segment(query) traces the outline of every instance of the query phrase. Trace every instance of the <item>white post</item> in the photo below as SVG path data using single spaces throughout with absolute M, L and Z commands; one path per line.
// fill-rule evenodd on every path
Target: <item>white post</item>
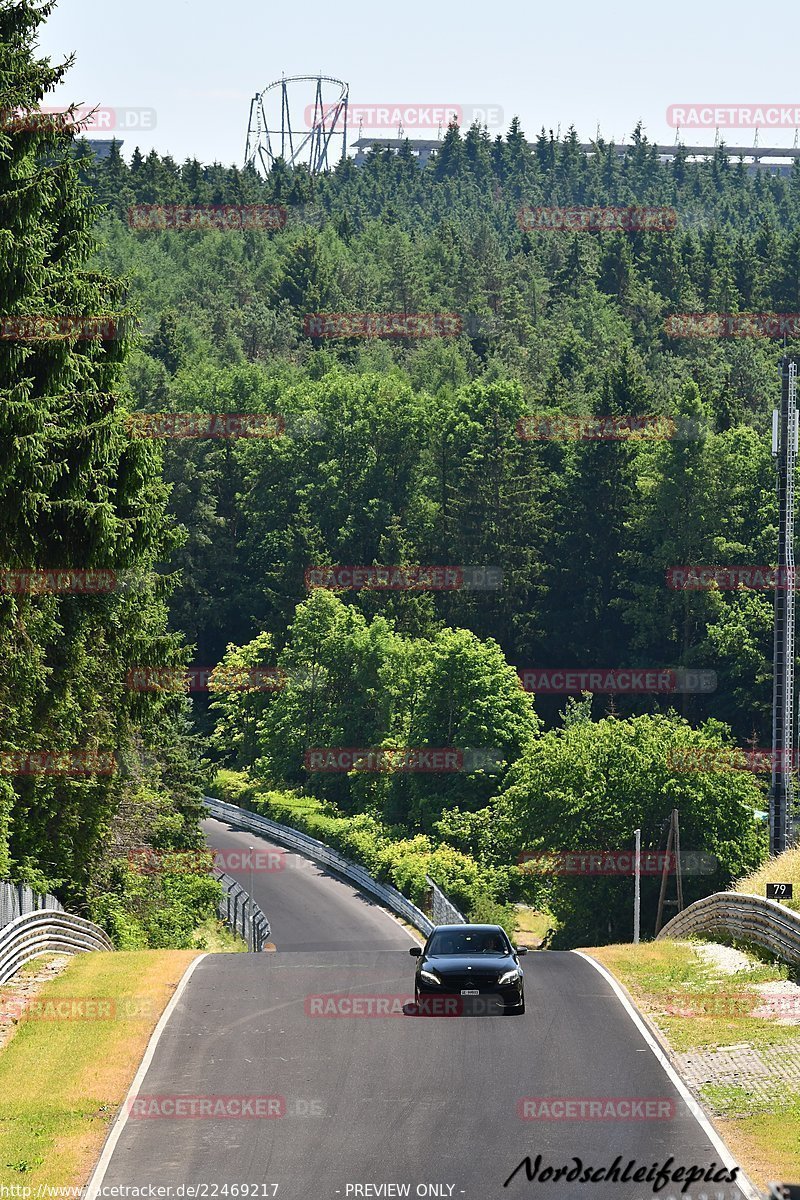
M 634 891 L 634 933 L 633 940 L 634 944 L 639 944 L 640 936 L 640 887 L 641 865 L 641 830 L 637 828 L 635 831 L 635 848 L 634 871 L 635 888 Z

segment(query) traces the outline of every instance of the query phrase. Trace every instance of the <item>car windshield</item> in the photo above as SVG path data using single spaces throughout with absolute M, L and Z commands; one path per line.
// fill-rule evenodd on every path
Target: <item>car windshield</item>
M 459 932 L 450 931 L 434 933 L 428 947 L 428 955 L 456 955 L 478 953 L 506 954 L 510 952 L 510 945 L 501 933 L 493 931 L 469 931 Z

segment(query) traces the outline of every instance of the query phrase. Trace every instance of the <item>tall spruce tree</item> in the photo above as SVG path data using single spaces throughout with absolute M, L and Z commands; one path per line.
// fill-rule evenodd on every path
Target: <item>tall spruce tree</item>
M 148 442 L 134 438 L 126 421 L 120 379 L 132 335 L 132 315 L 121 307 L 121 283 L 89 266 L 94 247 L 92 195 L 80 179 L 81 164 L 74 151 L 76 124 L 40 112 L 47 93 L 62 80 L 70 63 L 54 66 L 35 55 L 38 30 L 54 8 L 51 0 L 1 0 L 0 11 L 0 379 L 0 633 L 0 875 L 28 879 L 41 886 L 63 884 L 63 896 L 73 902 L 88 894 L 118 812 L 136 813 L 133 797 L 141 788 L 140 749 L 160 743 L 171 747 L 172 763 L 161 763 L 180 797 L 174 808 L 156 766 L 145 770 L 152 785 L 147 821 L 156 826 L 166 815 L 176 837 L 193 838 L 198 794 L 185 748 L 176 742 L 184 697 L 138 694 L 126 686 L 127 671 L 140 664 L 177 665 L 185 655 L 176 637 L 166 633 L 165 587 L 153 570 L 177 538 L 165 515 L 166 496 L 157 453 Z M 97 593 L 69 594 L 6 573 L 42 570 L 101 571 L 114 588 Z M 102 752 L 102 771 L 65 775 L 64 754 Z M 48 318 L 104 318 L 105 329 L 56 328 Z M 34 315 L 46 321 L 37 331 L 18 322 Z M 130 830 L 140 840 L 153 830 L 142 826 Z M 32 763 L 26 756 L 38 752 L 50 757 Z

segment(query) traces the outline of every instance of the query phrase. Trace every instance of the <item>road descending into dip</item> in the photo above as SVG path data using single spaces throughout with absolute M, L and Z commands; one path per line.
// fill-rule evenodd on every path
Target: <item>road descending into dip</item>
M 105 1196 L 159 1195 L 163 1197 L 276 1196 L 281 1200 L 345 1200 L 349 1197 L 425 1196 L 493 1200 L 508 1197 L 603 1200 L 643 1200 L 650 1196 L 739 1200 L 745 1192 L 730 1181 L 712 1130 L 700 1123 L 607 977 L 575 953 L 533 952 L 523 959 L 527 1010 L 523 1016 L 422 1017 L 402 1012 L 413 993 L 412 935 L 396 920 L 345 883 L 293 853 L 260 857 L 273 868 L 253 872 L 253 895 L 270 919 L 275 953 L 208 955 L 198 963 L 167 1020 L 134 1100 L 119 1118 L 92 1184 Z M 265 840 L 210 819 L 203 824 L 209 844 L 231 856 L 224 867 L 248 887 L 249 871 L 231 869 L 232 851 L 267 847 Z

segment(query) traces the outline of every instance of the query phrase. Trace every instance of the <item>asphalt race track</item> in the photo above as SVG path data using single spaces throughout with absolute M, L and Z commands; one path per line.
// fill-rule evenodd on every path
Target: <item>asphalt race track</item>
M 285 867 L 275 870 L 253 870 L 252 880 L 254 897 L 270 921 L 273 941 L 281 951 L 324 951 L 401 950 L 406 951 L 417 941 L 386 911 L 366 898 L 353 887 L 333 878 L 306 858 L 276 848 Z M 202 824 L 209 844 L 223 852 L 220 865 L 248 890 L 249 872 L 237 870 L 235 860 L 225 854 L 229 851 L 242 851 L 246 858 L 249 845 L 271 846 L 251 833 L 232 830 L 222 822 L 207 820 Z
M 426 1196 L 497 1200 L 503 1197 L 551 1197 L 555 1200 L 641 1200 L 651 1196 L 741 1200 L 736 1184 L 669 1182 L 655 1193 L 653 1182 L 632 1182 L 633 1171 L 656 1164 L 721 1172 L 720 1157 L 605 978 L 576 954 L 541 952 L 524 959 L 527 1011 L 523 1016 L 422 1017 L 401 1012 L 413 986 L 412 937 L 398 922 L 339 880 L 290 853 L 284 869 L 253 874 L 254 894 L 271 921 L 275 953 L 209 955 L 197 966 L 166 1027 L 138 1095 L 140 1112 L 162 1111 L 164 1102 L 151 1097 L 260 1097 L 265 1117 L 131 1115 L 125 1123 L 102 1182 L 105 1197 L 112 1188 L 172 1187 L 161 1196 L 277 1195 L 280 1200 L 344 1200 L 348 1197 Z M 564 1118 L 560 1109 L 542 1111 L 543 1098 L 610 1099 L 616 1116 Z M 252 835 L 209 820 L 204 824 L 209 844 L 226 850 L 266 844 Z M 579 1181 L 584 1170 L 610 1167 L 618 1155 L 629 1182 Z M 649 1118 L 630 1119 L 624 1104 L 629 1099 L 654 1099 Z M 541 1158 L 534 1182 L 522 1168 L 503 1186 L 526 1156 Z M 352 1015 L 352 1009 L 373 1010 L 381 996 L 388 1015 Z M 520 1106 L 526 1097 L 537 1119 L 522 1119 Z M 556 1180 L 546 1169 L 566 1168 Z

